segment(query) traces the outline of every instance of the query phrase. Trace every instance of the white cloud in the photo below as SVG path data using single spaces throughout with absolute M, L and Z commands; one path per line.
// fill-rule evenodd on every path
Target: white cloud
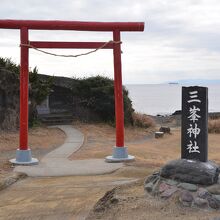
M 117 0 L 108 1 L 96 0 L 91 1 L 87 0 L 19 0 L 15 1 L 1 0 L 0 15 L 0 19 L 48 19 L 98 21 L 145 21 L 145 32 L 125 33 L 122 34 L 123 64 L 123 77 L 124 83 L 157 83 L 165 81 L 170 81 L 189 78 L 220 78 L 219 71 L 220 73 L 220 48 L 219 44 L 220 32 L 220 2 L 217 0 L 181 0 L 177 1 L 165 0 L 139 0 L 135 1 Z M 112 51 L 103 50 L 89 56 L 76 59 L 69 59 L 50 57 L 31 50 L 30 63 L 31 66 L 38 66 L 41 73 L 63 75 L 70 76 L 74 75 L 78 77 L 88 75 L 99 73 L 113 77 L 113 62 Z M 84 41 L 107 41 L 111 39 L 112 34 L 108 33 L 45 31 L 30 31 L 30 40 L 47 40 Z M 10 57 L 17 62 L 19 62 L 19 32 L 14 30 L 0 30 L 0 56 Z M 82 51 L 65 50 L 54 50 L 54 52 L 65 53 L 81 53 Z

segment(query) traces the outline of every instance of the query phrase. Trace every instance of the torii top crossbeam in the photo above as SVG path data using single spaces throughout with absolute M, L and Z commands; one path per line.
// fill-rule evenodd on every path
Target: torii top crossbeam
M 88 31 L 112 31 L 116 30 L 123 31 L 143 31 L 144 29 L 144 23 L 142 22 L 92 22 L 70 21 L 62 21 L 52 20 L 48 21 L 36 20 L 0 20 L 0 28 L 13 29 L 19 29 L 23 27 L 27 27 L 28 29 L 43 30 L 67 30 Z
M 116 146 L 114 149 L 113 156 L 111 156 L 110 161 L 127 160 L 129 157 L 126 147 L 124 147 L 124 115 L 123 96 L 122 81 L 121 58 L 121 41 L 120 32 L 140 31 L 144 31 L 144 22 L 92 22 L 70 21 L 46 20 L 0 20 L 0 29 L 20 29 L 20 44 L 21 50 L 20 73 L 20 144 L 16 154 L 16 160 L 11 162 L 19 164 L 31 164 L 35 162 L 31 156 L 31 152 L 28 145 L 28 78 L 29 68 L 28 64 L 29 56 L 29 49 L 32 48 L 75 48 L 80 49 L 91 48 L 96 49 L 100 47 L 103 49 L 113 49 L 114 63 L 114 82 L 115 104 L 116 132 Z M 63 30 L 88 31 L 113 32 L 113 42 L 53 42 L 33 41 L 29 41 L 28 31 L 31 30 Z

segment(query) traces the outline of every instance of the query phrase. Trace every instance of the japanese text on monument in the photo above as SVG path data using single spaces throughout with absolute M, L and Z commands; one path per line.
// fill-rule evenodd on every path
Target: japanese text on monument
M 181 138 L 182 146 L 181 148 L 182 158 L 188 159 L 199 160 L 205 162 L 207 159 L 207 145 L 208 136 L 207 132 L 208 116 L 208 88 L 195 86 L 193 87 L 182 87 L 182 136 Z
M 198 91 L 192 91 L 190 92 L 189 93 L 189 99 L 187 102 L 192 104 L 192 106 L 189 106 L 189 114 L 188 119 L 189 119 L 191 123 L 188 125 L 191 126 L 187 129 L 187 133 L 189 136 L 189 144 L 187 144 L 187 149 L 189 153 L 200 153 L 199 147 L 197 141 L 197 137 L 200 133 L 201 129 L 198 126 L 197 121 L 201 119 L 201 118 L 200 114 L 199 116 L 200 108 L 196 106 L 196 103 L 201 103 L 201 101 L 198 97 Z

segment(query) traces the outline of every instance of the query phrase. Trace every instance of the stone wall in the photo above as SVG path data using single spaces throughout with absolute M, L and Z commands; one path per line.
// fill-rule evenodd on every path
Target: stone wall
M 5 130 L 14 130 L 18 128 L 19 122 L 19 76 L 15 74 L 4 69 L 0 68 L 0 129 Z

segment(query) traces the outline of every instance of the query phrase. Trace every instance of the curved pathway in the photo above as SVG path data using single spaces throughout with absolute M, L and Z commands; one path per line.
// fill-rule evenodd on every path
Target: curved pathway
M 42 158 L 38 165 L 28 166 L 19 166 L 15 167 L 14 171 L 26 173 L 29 176 L 35 177 L 40 176 L 48 177 L 51 176 L 61 176 L 82 175 L 94 175 L 105 174 L 110 173 L 122 167 L 124 163 L 106 163 L 104 159 L 98 159 L 78 160 L 74 160 L 70 161 L 68 158 L 71 154 L 75 152 L 82 146 L 84 139 L 83 134 L 76 129 L 69 125 L 64 125 L 60 126 L 55 126 L 61 129 L 65 132 L 67 137 L 64 144 L 46 155 Z

